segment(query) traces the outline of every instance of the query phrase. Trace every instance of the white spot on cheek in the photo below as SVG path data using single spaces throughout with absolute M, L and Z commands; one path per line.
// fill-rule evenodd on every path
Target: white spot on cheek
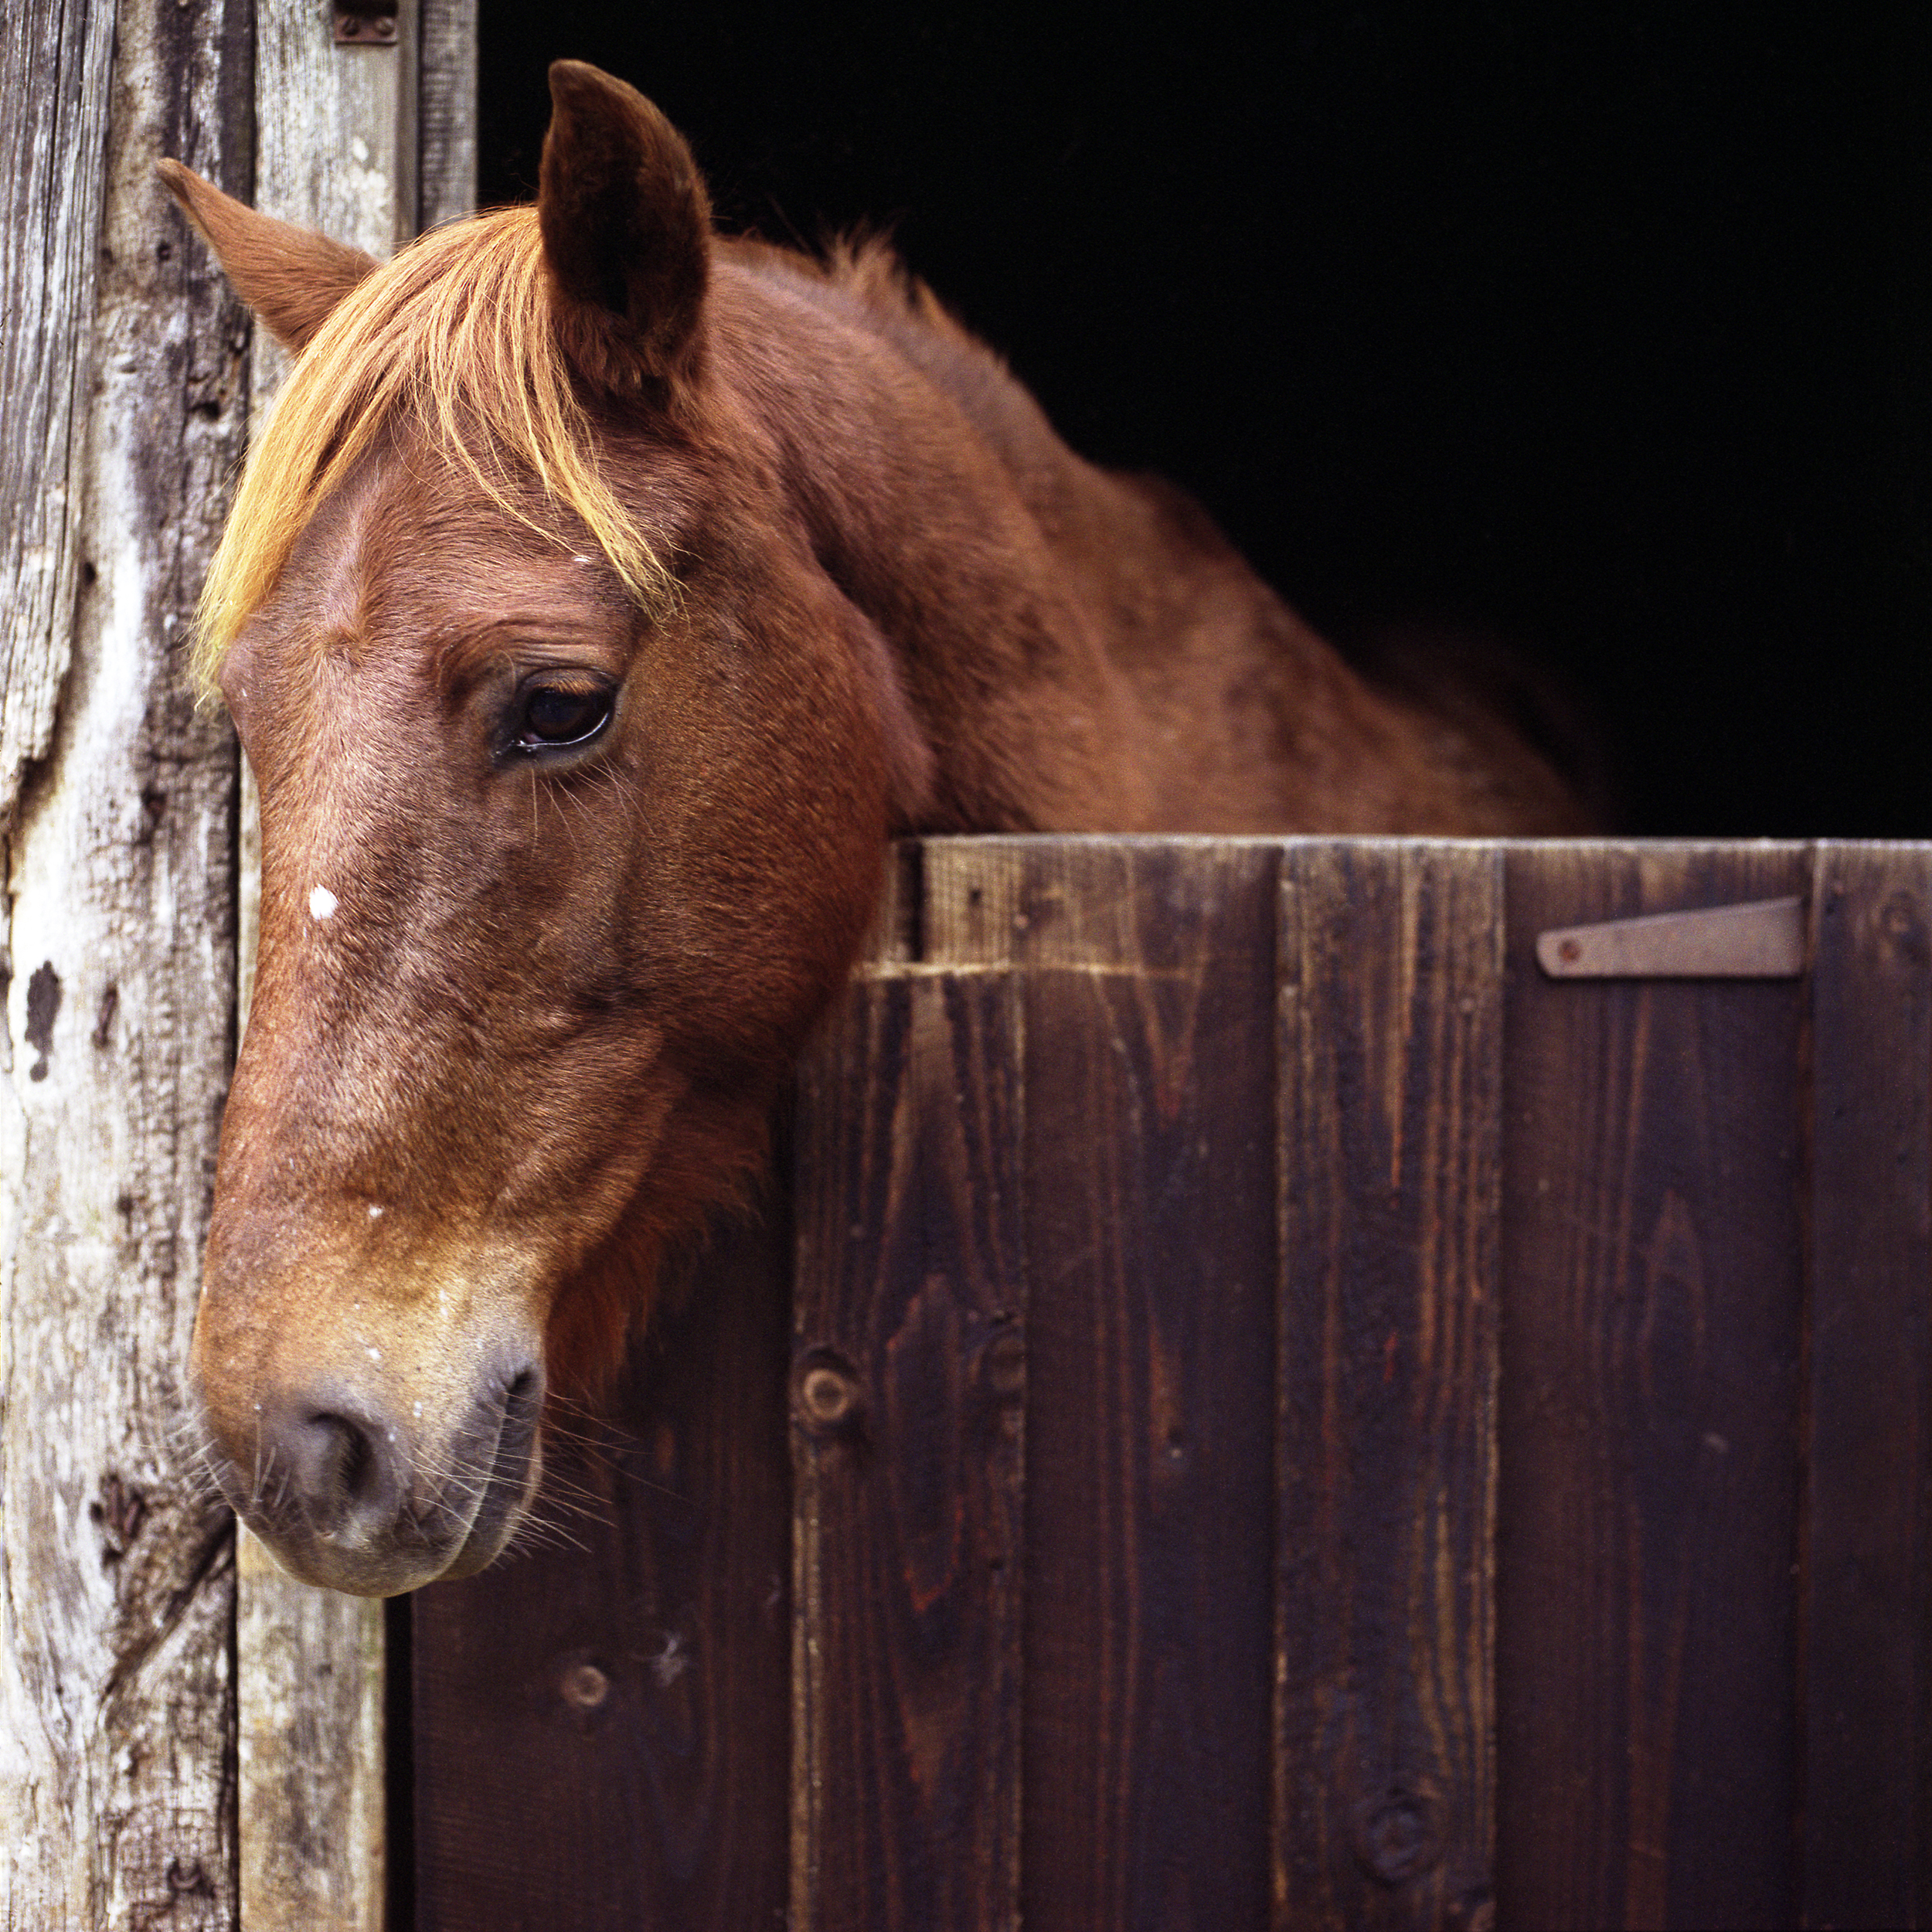
M 369 1358 L 372 1361 L 379 1362 L 382 1359 L 380 1350 L 374 1346 L 369 1346 L 366 1351 Z
M 413 1403 L 413 1413 L 416 1418 L 420 1420 L 423 1412 L 423 1404 L 420 1400 Z
M 385 1211 L 382 1205 L 377 1204 L 371 1204 L 367 1209 L 369 1219 L 380 1219 Z
M 336 896 L 325 886 L 318 885 L 312 889 L 308 901 L 308 907 L 311 918 L 319 921 L 331 918 L 336 910 L 339 903 Z

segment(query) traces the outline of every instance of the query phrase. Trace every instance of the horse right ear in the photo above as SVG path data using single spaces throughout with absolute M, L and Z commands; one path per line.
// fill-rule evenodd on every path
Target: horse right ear
M 709 200 L 690 148 L 658 110 L 634 89 L 586 63 L 558 60 L 548 70 L 553 112 L 542 152 L 537 208 L 540 231 L 551 276 L 560 343 L 580 375 L 615 393 L 644 392 L 666 400 L 695 375 L 699 362 L 700 320 L 709 270 L 711 225 Z
M 156 164 L 162 181 L 215 254 L 230 284 L 281 342 L 294 352 L 304 349 L 340 301 L 378 264 L 374 258 L 358 250 L 248 208 L 172 158 Z

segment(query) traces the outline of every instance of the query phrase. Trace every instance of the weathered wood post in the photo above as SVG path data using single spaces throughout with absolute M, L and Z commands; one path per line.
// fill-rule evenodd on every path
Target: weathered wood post
M 381 1932 L 388 1906 L 386 1660 L 383 1607 L 293 1582 L 245 1532 L 240 1542 L 237 1634 L 241 1916 L 251 1932 Z M 352 14 L 339 29 L 330 0 L 268 0 L 260 8 L 257 34 L 255 206 L 385 257 L 421 228 L 464 213 L 474 204 L 474 0 L 400 0 L 393 17 Z M 240 971 L 244 1024 L 251 973 L 258 881 L 253 792 L 243 774 Z M 286 355 L 260 328 L 254 336 L 254 420 L 258 422 L 287 369 Z
M 238 1543 L 237 1655 L 241 1908 L 248 1932 L 380 1932 L 387 1889 L 384 1710 L 386 1683 L 383 1619 L 380 1605 L 313 1589 L 287 1578 L 246 1530 Z M 415 131 L 419 12 L 413 0 L 401 0 L 383 39 L 365 34 L 360 15 L 338 40 L 330 0 L 290 5 L 270 0 L 259 9 L 256 88 L 258 138 L 252 202 L 265 211 L 384 257 L 416 231 Z M 243 767 L 240 982 L 245 1026 L 260 896 L 258 835 L 253 787 Z M 287 354 L 259 325 L 254 328 L 254 424 L 259 426 L 289 366 Z
M 32 1927 L 381 1923 L 380 1621 L 360 1609 L 253 1592 L 238 1655 L 244 1699 L 262 1721 L 240 1742 L 258 1796 L 287 1774 L 293 1735 L 325 1707 L 347 1713 L 349 1735 L 309 1740 L 337 1757 L 335 1811 L 372 1828 L 294 1842 L 294 1817 L 264 1811 L 247 1859 L 237 1851 L 236 1569 L 230 1520 L 194 1477 L 181 1380 L 201 1266 L 221 1104 L 237 1026 L 241 798 L 234 743 L 223 720 L 195 713 L 184 671 L 193 606 L 245 443 L 251 403 L 248 322 L 158 187 L 153 163 L 173 155 L 233 192 L 379 250 L 468 205 L 473 179 L 474 0 L 406 1 L 389 46 L 338 46 L 328 0 L 26 0 L 0 39 L 6 236 L 0 281 L 0 835 L 6 841 L 8 1033 L 0 1155 L 0 1923 Z
M 250 159 L 250 9 L 247 0 L 23 0 L 0 37 L 6 247 L 0 251 L 0 831 L 6 842 L 7 1059 L 0 1136 L 0 1922 L 22 1927 L 229 1927 L 235 1921 L 230 1520 L 196 1483 L 182 1434 L 182 1368 L 193 1314 L 234 1013 L 235 757 L 226 724 L 195 713 L 183 672 L 190 614 L 243 440 L 247 405 L 246 323 L 199 251 L 188 248 L 152 168 L 167 153 L 245 192 Z

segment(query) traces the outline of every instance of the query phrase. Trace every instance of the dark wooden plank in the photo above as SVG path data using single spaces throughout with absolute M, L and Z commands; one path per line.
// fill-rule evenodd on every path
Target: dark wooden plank
M 781 1202 L 763 1223 L 723 1231 L 682 1305 L 653 1325 L 604 1420 L 584 1420 L 580 1444 L 554 1452 L 556 1487 L 543 1508 L 554 1546 L 533 1548 L 475 1578 L 419 1592 L 413 1632 L 418 1920 L 427 1932 L 631 1932 L 640 1926 L 737 1932 L 784 1924 L 787 1878 L 790 1509 L 784 1393 L 788 1355 L 789 1223 Z
M 1278 1927 L 1430 1927 L 1483 1925 L 1494 1913 L 1493 1586 L 1502 934 L 1502 860 L 1495 846 L 1354 841 L 1296 844 L 1284 854 L 1281 896 L 1281 1121 L 1284 1261 L 1280 1352 L 1281 1480 L 1277 1692 L 1275 1922 Z
M 1801 981 L 1548 981 L 1532 956 L 1536 932 L 1546 927 L 1804 892 L 1810 880 L 1798 846 L 1548 845 L 1509 852 L 1498 1629 L 1499 1922 L 1533 1927 L 1787 1926 L 1795 1917 L 1797 1456 L 1803 1251 L 1800 1216 Z
M 1804 1922 L 1811 1927 L 1923 1926 L 1932 1922 L 1927 1893 L 1932 1863 L 1932 854 L 1927 849 L 1824 845 L 1818 851 L 1814 896 L 1813 1077 L 1808 1530 L 1804 1586 L 1806 1753 L 1803 1815 Z
M 1258 1927 L 1267 1923 L 1270 1664 L 1272 1638 L 1274 1304 L 1278 1254 L 1273 1137 L 1276 847 L 1227 842 L 1069 840 L 1015 852 L 1020 872 L 984 939 L 1024 968 L 1028 1347 L 1023 1919 L 1040 1928 Z
M 1012 975 L 951 960 L 945 900 L 927 895 L 926 960 L 906 960 L 892 940 L 904 923 L 887 913 L 886 955 L 867 967 L 801 1072 L 798 1125 L 798 1227 L 794 1376 L 797 1614 L 792 1927 L 935 1932 L 1013 1925 L 1018 1871 L 1020 1549 L 1026 1294 L 1019 1237 L 1019 1073 Z

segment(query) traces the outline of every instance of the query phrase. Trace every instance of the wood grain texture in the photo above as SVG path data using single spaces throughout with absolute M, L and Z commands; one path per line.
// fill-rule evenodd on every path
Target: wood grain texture
M 1498 1567 L 1498 1923 L 1535 1927 L 1785 1926 L 1794 1918 L 1799 1370 L 1802 1312 L 1801 982 L 1550 982 L 1533 963 L 1535 936 L 1546 927 L 1801 893 L 1810 883 L 1801 847 L 1600 845 L 1515 846 L 1507 852 L 1503 1361 Z
M 249 1932 L 297 1924 L 318 1932 L 383 1932 L 386 1885 L 386 1669 L 383 1617 L 363 1600 L 294 1583 L 250 1531 L 237 1529 L 238 1775 L 243 1923 Z
M 189 1467 L 182 1373 L 196 1301 L 233 1014 L 233 749 L 224 726 L 194 713 L 180 650 L 240 444 L 247 399 L 242 319 L 199 255 L 183 247 L 153 163 L 178 154 L 218 179 L 245 183 L 248 161 L 249 9 L 128 0 L 117 9 L 67 9 L 69 38 L 42 45 L 43 10 L 9 17 L 5 56 L 29 61 L 5 117 L 8 141 L 53 141 L 67 114 L 105 115 L 106 138 L 43 150 L 39 164 L 57 168 L 43 226 L 9 233 L 8 319 L 44 332 L 43 349 L 67 356 L 80 331 L 93 372 L 55 448 L 12 445 L 49 512 L 43 541 L 73 546 L 77 591 L 71 614 L 36 589 L 8 607 L 7 727 L 56 690 L 59 711 L 9 836 L 7 1086 L 0 1114 L 0 1208 L 9 1230 L 0 1278 L 0 1923 L 20 1927 L 231 1927 L 235 1920 L 232 1526 Z M 52 437 L 69 370 L 12 365 L 9 398 Z M 62 536 L 54 504 L 80 474 Z M 97 56 L 112 30 L 112 83 Z
M 1354 841 L 1297 842 L 1284 852 L 1281 897 L 1281 1133 L 1284 1267 L 1280 1340 L 1281 1435 L 1274 1911 L 1278 1927 L 1442 1927 L 1485 1924 L 1494 1913 L 1493 1573 L 1502 1038 L 1502 872 L 1495 846 Z
M 85 470 L 81 446 L 96 345 L 95 315 L 116 9 L 113 0 L 32 0 L 9 12 L 0 39 L 0 193 L 5 196 L 0 268 L 0 826 L 11 821 L 26 765 L 48 752 L 60 691 L 70 663 Z
M 1803 1807 L 1803 1922 L 1809 1927 L 1923 1926 L 1932 1920 L 1932 851 L 1823 843 L 1817 850 L 1814 888 L 1808 1538 L 1804 1580 L 1805 1763 Z
M 375 1932 L 384 1922 L 389 1870 L 386 1810 L 384 1614 L 380 1604 L 321 1594 L 287 1577 L 270 1560 L 254 1560 L 240 1568 L 237 1636 L 243 1915 L 251 1932 Z M 385 256 L 414 231 L 416 219 L 417 6 L 401 0 L 396 47 L 339 47 L 332 43 L 329 0 L 275 0 L 260 6 L 257 29 L 255 206 Z M 252 985 L 259 896 L 259 822 L 252 777 L 244 770 L 241 792 L 239 1000 L 244 1025 Z M 286 355 L 259 325 L 253 330 L 253 425 L 258 427 L 288 367 Z
M 682 1932 L 752 1932 L 784 1923 L 787 1851 L 791 1519 L 785 1413 L 790 1227 L 781 1200 L 760 1223 L 723 1230 L 685 1293 L 637 1350 L 606 1421 L 584 1421 L 580 1444 L 553 1459 L 537 1529 L 512 1556 L 476 1578 L 423 1590 L 414 1600 L 417 1923 L 428 1932 L 626 1932 L 658 1926 Z
M 418 230 L 423 232 L 474 213 L 477 199 L 478 0 L 420 0 Z
M 1019 1903 L 1022 1519 L 1026 1289 L 1021 1243 L 1019 1015 L 1013 973 L 978 962 L 959 920 L 971 887 L 950 896 L 924 879 L 921 956 L 908 961 L 896 944 L 905 923 L 889 910 L 881 923 L 883 945 L 804 1063 L 799 1081 L 793 1405 L 796 1492 L 793 1924 L 798 1927 L 917 1927 L 927 1932 L 1014 1926 Z
M 419 211 L 417 112 L 420 103 L 420 0 L 397 0 L 397 39 L 393 46 L 338 46 L 332 40 L 332 0 L 262 0 L 257 43 L 258 139 L 254 206 L 384 258 L 416 233 Z M 265 329 L 256 328 L 253 365 L 262 405 L 279 389 L 290 359 Z M 442 107 L 453 114 L 458 103 L 446 94 Z
M 1267 1923 L 1274 1476 L 1274 1315 L 1278 1260 L 1274 1137 L 1276 848 L 1259 842 L 1067 839 L 1009 847 L 1009 889 L 981 906 L 987 948 L 1023 974 L 1026 1265 L 1029 1282 L 1022 1916 L 1036 1927 L 1243 1928 Z

